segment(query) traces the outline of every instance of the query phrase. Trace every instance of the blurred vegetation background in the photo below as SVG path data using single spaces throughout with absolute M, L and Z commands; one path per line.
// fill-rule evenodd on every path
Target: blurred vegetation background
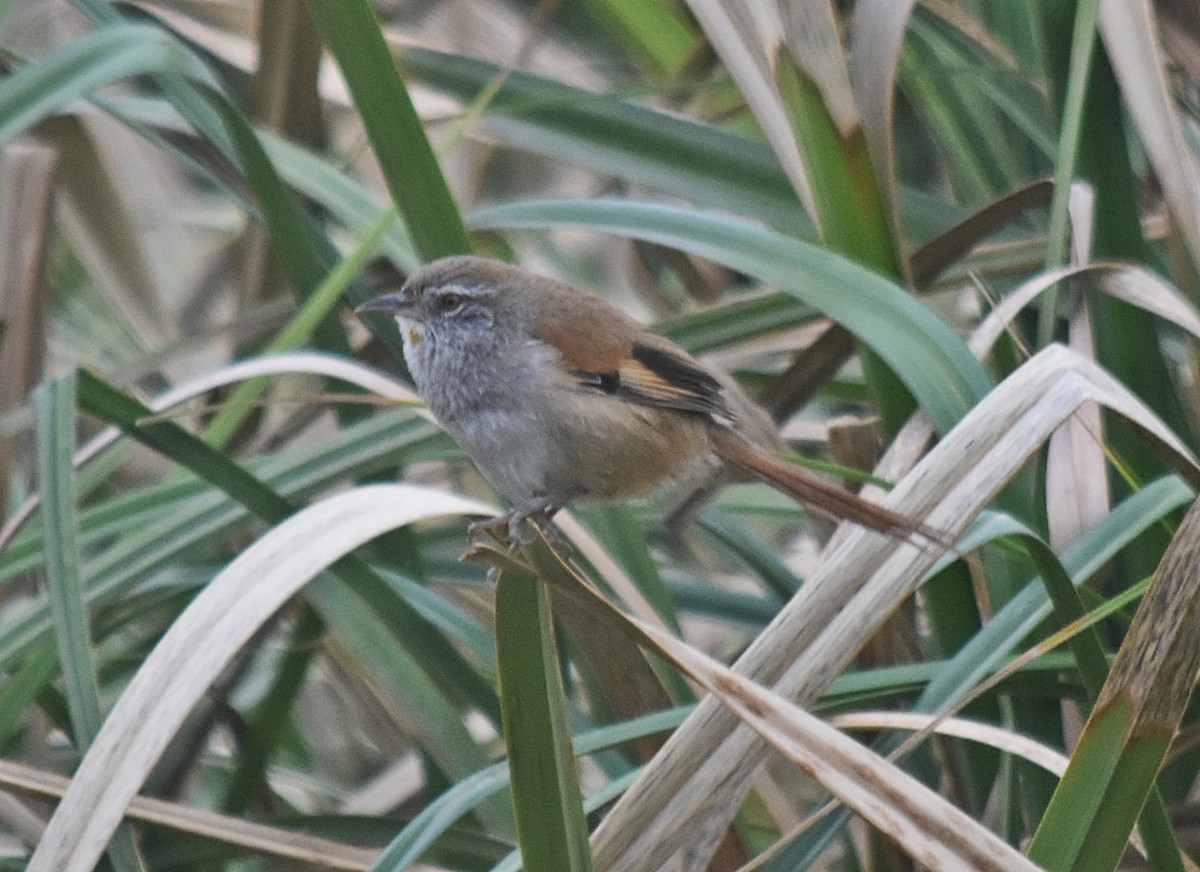
M 15 869 L 282 869 L 611 870 L 1196 869 L 1200 721 L 1189 696 L 1200 664 L 1195 517 L 1184 514 L 1197 486 L 1200 12 L 1184 0 L 945 2 L 778 0 L 154 0 L 0 0 L 0 592 L 0 866 Z M 580 558 L 569 566 L 542 549 L 467 551 L 466 522 L 495 497 L 407 390 L 394 325 L 356 321 L 349 309 L 425 261 L 465 250 L 507 259 L 607 297 L 736 377 L 773 412 L 796 458 L 959 539 L 951 552 L 835 525 L 759 485 L 731 486 L 683 532 L 663 528 L 660 501 L 579 509 L 561 521 Z

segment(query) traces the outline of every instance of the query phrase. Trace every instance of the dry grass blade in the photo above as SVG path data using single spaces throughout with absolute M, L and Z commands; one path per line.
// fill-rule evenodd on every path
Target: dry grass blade
M 1102 291 L 1158 316 L 1200 340 L 1200 315 L 1192 304 L 1175 288 L 1151 271 L 1142 267 L 1116 263 L 1097 263 L 1082 267 L 1067 267 L 1042 273 L 1025 282 L 1012 291 L 990 312 L 971 337 L 969 347 L 979 357 L 984 356 L 1020 311 L 1046 289 L 1065 279 L 1074 279 L 1081 289 L 1093 284 Z
M 1106 458 L 1100 409 L 1094 402 L 1084 404 L 1049 440 L 1046 473 L 1047 515 L 1052 546 L 1058 551 L 1069 547 L 1108 513 L 1110 504 L 1106 467 Z M 1083 266 L 1089 262 L 1094 218 L 1094 191 L 1088 184 L 1074 183 L 1069 193 L 1069 213 L 1071 221 L 1072 265 Z M 1070 347 L 1087 360 L 1096 360 L 1089 298 L 1071 284 L 1072 291 L 1068 308 L 1069 316 L 1068 330 Z
M 973 409 L 883 500 L 887 506 L 951 533 L 959 533 L 1081 403 L 1092 399 L 1130 420 L 1168 452 L 1189 482 L 1200 483 L 1200 467 L 1186 447 L 1136 398 L 1104 371 L 1061 346 L 1051 346 L 1029 361 Z M 817 572 L 737 662 L 737 672 L 803 705 L 818 697 L 873 632 L 919 584 L 938 556 L 857 528 L 845 535 Z M 598 866 L 636 870 L 654 870 L 686 844 L 685 864 L 702 869 L 708 851 L 728 824 L 763 751 L 763 742 L 714 701 L 708 700 L 682 726 L 595 832 L 594 843 Z
M 338 494 L 302 510 L 269 531 L 222 571 L 193 601 L 156 646 L 109 715 L 72 781 L 28 867 L 31 872 L 85 872 L 92 869 L 142 782 L 186 716 L 242 645 L 294 594 L 325 567 L 381 533 L 419 520 L 450 515 L 492 513 L 488 506 L 437 491 L 405 485 L 373 485 Z
M 0 412 L 9 410 L 20 403 L 40 377 L 44 339 L 43 307 L 47 297 L 41 287 L 57 157 L 53 149 L 31 141 L 19 140 L 0 150 L 0 264 L 4 264 L 0 279 L 0 371 L 5 375 L 0 381 Z M 0 444 L 0 481 L 8 481 L 11 443 Z M 0 504 L 0 521 L 5 508 Z
M 341 870 L 364 870 L 370 868 L 378 852 L 307 835 L 303 833 L 254 823 L 237 818 L 156 799 L 138 796 L 130 802 L 126 816 L 129 820 L 157 825 L 279 858 Z M 71 780 L 54 773 L 47 772 L 10 761 L 0 760 L 0 783 L 7 789 L 45 799 L 58 799 L 68 790 Z
M 782 22 L 783 42 L 791 56 L 803 72 L 814 82 L 821 94 L 825 106 L 843 138 L 848 140 L 860 125 L 860 116 L 846 63 L 840 29 L 832 2 L 818 2 L 796 3 L 777 0 L 775 7 Z M 776 45 L 767 42 L 767 57 L 776 57 Z
M 253 80 L 252 112 L 257 121 L 299 143 L 314 145 L 320 142 L 323 129 L 321 103 L 316 89 L 322 52 L 319 35 L 301 0 L 277 0 L 259 7 L 259 32 L 272 36 L 259 42 L 259 57 Z M 276 294 L 285 282 L 282 270 L 271 254 L 265 228 L 253 227 L 241 240 L 244 280 L 242 285 L 241 302 L 243 310 L 247 310 Z
M 887 835 L 924 868 L 954 872 L 965 869 L 981 872 L 1017 872 L 1038 869 L 1015 849 L 925 785 L 798 706 L 748 680 L 672 636 L 647 629 L 658 648 L 780 752 L 801 767 L 842 802 Z
M 998 749 L 1022 758 L 1056 775 L 1061 775 L 1068 763 L 1068 758 L 1055 749 L 1036 740 L 992 724 L 956 717 L 943 717 L 926 713 L 887 711 L 858 711 L 830 717 L 829 724 L 841 730 L 902 730 L 962 738 Z
M 825 328 L 817 339 L 801 351 L 790 366 L 770 383 L 759 399 L 777 422 L 782 422 L 805 406 L 837 373 L 854 351 L 854 339 L 852 334 L 839 324 L 832 323 Z
M 1174 219 L 1195 263 L 1200 263 L 1200 171 L 1194 154 L 1188 148 L 1167 80 L 1154 20 L 1154 11 L 1148 0 L 1105 0 L 1100 5 L 1099 24 L 1108 53 L 1125 98 L 1125 103 L 1135 122 Z
M 1133 714 L 1128 730 L 1129 736 L 1173 736 L 1184 713 L 1200 663 L 1200 591 L 1195 582 L 1200 566 L 1200 503 L 1194 503 L 1175 536 L 1137 613 L 1095 707 L 1096 712 L 1102 711 L 1122 696 L 1133 702 Z
M 173 288 L 189 270 L 182 264 L 169 264 L 158 252 L 185 249 L 177 204 L 185 199 L 184 188 L 162 153 L 124 126 L 105 116 L 90 114 L 56 120 L 51 127 L 60 156 L 59 219 L 74 251 L 138 340 L 150 349 L 177 340 L 182 332 L 170 307 L 164 305 L 164 288 Z M 141 237 L 142 227 L 155 225 L 158 247 L 147 249 Z
M 555 525 L 560 527 L 579 554 L 587 560 L 629 611 L 644 622 L 666 630 L 667 626 L 639 587 L 624 569 L 618 564 L 604 547 L 566 510 L 555 515 Z
M 749 0 L 688 0 L 688 6 L 699 21 L 710 43 L 717 52 L 762 129 L 763 133 L 810 216 L 819 223 L 811 187 L 790 120 L 767 60 L 784 41 L 782 24 L 772 9 Z
M 902 239 L 897 193 L 896 158 L 893 142 L 894 104 L 895 85 L 901 46 L 915 0 L 860 0 L 854 8 L 850 29 L 850 75 L 869 149 L 878 171 L 881 187 L 887 202 L 894 234 L 897 239 Z
M 1008 193 L 974 212 L 915 251 L 909 264 L 916 288 L 927 288 L 950 266 L 965 257 L 983 238 L 1013 223 L 1016 218 L 1026 212 L 1049 203 L 1053 190 L 1053 180 L 1041 179 Z

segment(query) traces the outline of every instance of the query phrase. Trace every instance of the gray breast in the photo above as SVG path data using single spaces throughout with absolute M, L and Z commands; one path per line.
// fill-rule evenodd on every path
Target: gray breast
M 556 392 L 572 389 L 554 351 L 543 343 L 532 341 L 506 344 L 494 341 L 472 343 L 469 348 L 447 348 L 428 335 L 417 343 L 406 343 L 406 357 L 420 393 L 437 420 L 471 457 L 490 483 L 510 501 L 519 502 L 547 492 L 565 461 L 550 435 L 556 415 Z

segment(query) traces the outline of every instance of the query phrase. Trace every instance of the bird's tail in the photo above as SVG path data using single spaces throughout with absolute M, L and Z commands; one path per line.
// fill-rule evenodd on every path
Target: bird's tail
M 735 432 L 725 427 L 715 426 L 711 428 L 712 445 L 716 454 L 726 462 L 835 520 L 848 520 L 873 530 L 907 539 L 918 536 L 945 548 L 951 548 L 953 544 L 948 535 L 906 515 L 884 508 L 834 484 L 828 483 L 806 468 L 793 464 L 749 443 Z

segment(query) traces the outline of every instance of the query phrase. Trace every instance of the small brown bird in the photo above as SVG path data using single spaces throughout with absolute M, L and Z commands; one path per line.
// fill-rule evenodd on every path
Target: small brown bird
M 773 420 L 726 375 L 706 367 L 669 339 L 655 333 L 606 302 L 555 279 L 532 274 L 498 261 L 468 255 L 439 259 L 411 275 L 400 290 L 368 301 L 355 311 L 395 316 L 403 335 L 406 360 L 419 392 L 438 421 L 472 458 L 482 473 L 514 507 L 493 523 L 506 526 L 511 541 L 520 541 L 520 525 L 527 517 L 539 523 L 575 500 L 608 500 L 640 496 L 672 484 L 685 493 L 724 481 L 755 477 L 829 515 L 894 535 L 940 538 L 917 521 L 860 498 L 775 455 L 780 445 Z

